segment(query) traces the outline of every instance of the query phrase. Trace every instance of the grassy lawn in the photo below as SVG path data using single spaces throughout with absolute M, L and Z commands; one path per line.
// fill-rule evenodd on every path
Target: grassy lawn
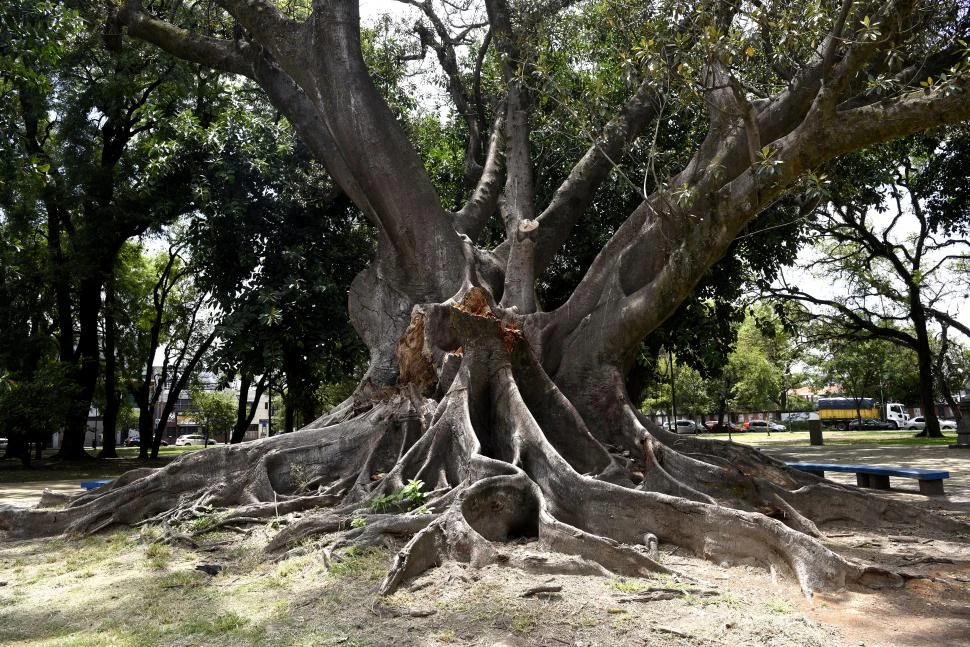
M 824 444 L 829 445 L 879 445 L 892 446 L 915 445 L 948 445 L 956 442 L 956 433 L 952 431 L 944 431 L 944 438 L 931 439 L 914 437 L 915 431 L 910 430 L 860 431 L 844 431 L 826 430 L 822 433 Z M 747 433 L 733 434 L 731 438 L 734 442 L 755 446 L 810 446 L 808 431 L 793 431 L 792 432 L 758 433 Z M 704 434 L 704 437 L 728 440 L 728 434 Z
M 19 459 L 0 459 L 0 483 L 22 483 L 53 480 L 86 480 L 116 477 L 131 469 L 142 467 L 161 467 L 185 453 L 203 450 L 198 446 L 178 447 L 171 446 L 160 448 L 158 459 L 140 460 L 138 456 L 139 447 L 121 447 L 117 449 L 118 459 L 94 459 L 81 463 L 54 461 L 55 450 L 45 450 L 41 461 L 32 461 L 32 469 L 24 469 Z

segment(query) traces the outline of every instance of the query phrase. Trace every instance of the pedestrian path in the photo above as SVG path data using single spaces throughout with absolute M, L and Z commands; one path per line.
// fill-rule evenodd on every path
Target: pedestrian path
M 77 479 L 64 480 L 37 481 L 22 483 L 0 483 L 0 505 L 12 505 L 34 507 L 40 500 L 44 490 L 49 489 L 60 493 L 71 494 L 81 494 L 84 490 L 80 487 L 81 480 Z

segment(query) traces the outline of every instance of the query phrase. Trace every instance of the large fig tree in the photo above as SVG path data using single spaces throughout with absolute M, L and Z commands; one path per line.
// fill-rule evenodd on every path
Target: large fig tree
M 649 556 L 655 542 L 675 544 L 717 561 L 751 560 L 793 573 L 806 591 L 868 580 L 875 572 L 835 554 L 818 541 L 820 524 L 841 520 L 873 524 L 901 520 L 946 526 L 950 522 L 798 472 L 741 445 L 668 433 L 646 422 L 625 393 L 624 376 L 645 336 L 661 324 L 737 237 L 758 229 L 758 214 L 799 191 L 811 211 L 813 173 L 837 156 L 898 136 L 970 118 L 966 36 L 970 19 L 966 0 L 823 1 L 669 0 L 574 2 L 563 0 L 445 2 L 442 7 L 468 6 L 455 29 L 430 0 L 408 2 L 422 11 L 421 46 L 436 53 L 457 112 L 467 125 L 467 201 L 455 212 L 445 209 L 424 163 L 369 72 L 362 53 L 359 5 L 354 0 L 165 2 L 127 1 L 112 16 L 115 32 L 151 42 L 176 56 L 256 81 L 378 232 L 376 257 L 351 285 L 349 316 L 370 351 L 369 367 L 353 397 L 298 433 L 186 455 L 163 471 L 132 473 L 62 510 L 4 514 L 0 520 L 12 533 L 93 532 L 110 524 L 184 520 L 206 504 L 226 509 L 217 524 L 314 509 L 280 531 L 270 549 L 318 533 L 345 530 L 344 543 L 406 539 L 383 584 L 384 592 L 445 558 L 537 566 L 500 543 L 511 538 L 533 538 L 541 548 L 567 556 L 556 563 L 573 571 L 637 574 L 664 569 Z M 563 304 L 547 312 L 537 300 L 535 286 L 570 237 L 581 237 L 599 189 L 629 155 L 646 160 L 638 175 L 622 174 L 642 194 Z M 623 76 L 566 89 L 543 65 L 564 43 L 561 26 L 585 14 L 600 32 L 591 41 L 603 49 L 628 47 L 629 57 L 611 67 L 566 52 L 560 70 L 582 76 L 609 69 Z M 534 125 L 566 102 L 582 107 L 589 149 L 568 165 L 548 150 L 536 154 Z M 562 174 L 555 190 L 541 197 L 534 187 L 544 164 Z M 694 140 L 690 154 L 663 150 L 665 140 Z M 419 498 L 426 514 L 408 514 L 406 504 Z M 603 100 L 626 94 L 607 110 Z M 502 90 L 490 105 L 487 88 Z

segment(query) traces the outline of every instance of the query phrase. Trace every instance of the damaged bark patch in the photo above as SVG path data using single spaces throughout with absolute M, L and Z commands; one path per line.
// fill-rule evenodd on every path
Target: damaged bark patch
M 438 383 L 438 376 L 432 360 L 432 354 L 425 341 L 425 315 L 416 309 L 412 315 L 410 324 L 397 343 L 396 354 L 400 368 L 399 379 L 399 385 L 413 384 L 421 395 L 432 395 Z

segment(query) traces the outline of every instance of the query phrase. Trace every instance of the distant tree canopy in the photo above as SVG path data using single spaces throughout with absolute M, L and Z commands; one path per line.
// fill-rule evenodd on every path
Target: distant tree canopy
M 912 351 L 919 371 L 919 402 L 927 417 L 927 435 L 941 436 L 934 413 L 941 392 L 936 357 L 949 330 L 970 341 L 970 328 L 956 316 L 970 293 L 966 266 L 970 259 L 970 213 L 952 176 L 958 165 L 966 168 L 970 162 L 966 128 L 961 126 L 931 136 L 922 134 L 892 142 L 843 158 L 832 164 L 833 179 L 826 181 L 825 202 L 818 218 L 810 224 L 820 246 L 811 264 L 814 275 L 836 288 L 820 293 L 789 284 L 771 291 L 776 297 L 806 305 L 806 316 L 824 324 L 815 330 L 832 341 L 842 336 L 850 347 L 866 339 L 883 340 Z

